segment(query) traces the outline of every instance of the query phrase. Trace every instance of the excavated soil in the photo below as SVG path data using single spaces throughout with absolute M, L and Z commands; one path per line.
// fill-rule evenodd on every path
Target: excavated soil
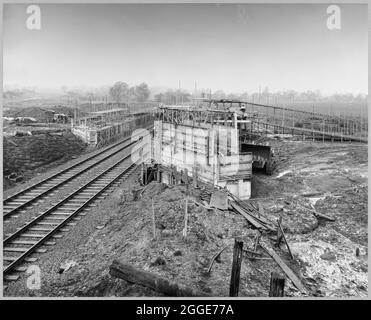
M 29 136 L 3 136 L 3 189 L 6 190 L 17 185 L 15 181 L 8 179 L 9 175 L 13 175 L 19 177 L 20 183 L 28 180 L 39 173 L 45 172 L 52 167 L 65 162 L 83 153 L 86 148 L 86 144 L 81 140 L 68 131 L 53 133 L 45 133 Z

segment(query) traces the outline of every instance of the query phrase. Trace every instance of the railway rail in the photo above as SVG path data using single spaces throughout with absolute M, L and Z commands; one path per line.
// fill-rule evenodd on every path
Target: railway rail
M 83 173 L 87 172 L 96 167 L 105 161 L 109 160 L 113 156 L 133 145 L 136 141 L 131 141 L 132 137 L 120 141 L 92 155 L 87 157 L 68 167 L 63 169 L 48 177 L 14 194 L 3 200 L 3 220 L 13 217 L 15 213 L 19 213 L 23 210 L 30 208 L 35 202 L 44 198 L 56 190 L 66 186 L 71 182 L 82 175 Z
M 131 154 L 130 154 L 117 161 L 102 172 L 98 174 L 82 186 L 48 209 L 44 212 L 37 216 L 13 233 L 7 235 L 3 242 L 3 272 L 4 280 L 8 281 L 17 280 L 19 277 L 18 272 L 26 271 L 26 267 L 22 266 L 22 264 L 36 261 L 36 258 L 30 256 L 36 253 L 42 253 L 46 252 L 48 246 L 55 244 L 52 239 L 58 237 L 57 233 L 69 230 L 64 227 L 72 227 L 79 218 L 79 216 L 93 204 L 101 199 L 108 190 L 124 180 L 135 170 L 136 164 L 131 162 Z

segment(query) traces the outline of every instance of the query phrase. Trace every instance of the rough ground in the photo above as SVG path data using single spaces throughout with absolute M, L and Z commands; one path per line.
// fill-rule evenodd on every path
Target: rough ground
M 212 296 L 228 296 L 234 238 L 241 238 L 244 242 L 244 248 L 252 248 L 255 234 L 243 217 L 228 211 L 208 210 L 189 202 L 190 219 L 187 239 L 181 237 L 184 226 L 185 186 L 167 187 L 152 181 L 139 200 L 133 201 L 131 189 L 139 185 L 135 175 L 92 210 L 45 254 L 39 255 L 38 263 L 41 268 L 42 284 L 40 291 L 26 289 L 26 273 L 18 282 L 9 283 L 5 296 L 160 296 L 155 291 L 114 278 L 108 274 L 109 267 L 114 259 L 119 259 L 174 281 L 194 287 Z M 367 145 L 311 142 L 273 141 L 280 161 L 277 170 L 273 176 L 254 174 L 252 189 L 254 197 L 263 204 L 266 217 L 274 222 L 281 214 L 283 227 L 296 260 L 291 261 L 284 245 L 275 250 L 307 287 L 311 296 L 347 296 L 367 297 L 367 278 Z M 272 259 L 252 260 L 245 253 L 241 269 L 240 296 L 268 296 L 270 273 L 274 271 L 283 273 Z M 311 203 L 320 212 L 336 218 L 335 222 L 320 221 L 304 208 L 311 208 Z M 210 274 L 206 273 L 211 257 L 227 243 L 228 247 L 221 255 L 220 262 L 215 262 Z M 157 240 L 152 238 L 151 205 L 152 197 L 156 216 Z M 301 296 L 291 282 L 286 280 L 285 296 Z M 61 263 L 72 260 L 77 264 L 63 273 L 58 273 Z M 275 235 L 264 235 L 261 242 L 273 247 Z M 191 190 L 192 196 L 197 198 L 201 190 Z M 358 258 L 355 252 L 358 247 L 361 252 Z
M 16 186 L 17 183 L 7 178 L 9 175 L 14 174 L 23 182 L 33 177 L 39 173 L 44 172 L 52 167 L 65 162 L 84 152 L 86 148 L 86 144 L 68 131 L 63 131 L 52 134 L 45 133 L 29 136 L 3 136 L 3 190 Z

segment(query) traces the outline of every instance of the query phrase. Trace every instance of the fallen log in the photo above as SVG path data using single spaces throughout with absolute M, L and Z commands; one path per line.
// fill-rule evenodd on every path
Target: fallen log
M 119 261 L 118 260 L 114 260 L 110 267 L 110 275 L 114 277 L 120 278 L 128 282 L 138 284 L 152 289 L 167 296 L 178 297 L 203 297 L 208 296 L 204 293 L 185 286 L 181 284 L 173 282 L 149 272 L 145 271 L 141 269 L 137 269 L 130 265 Z
M 306 294 L 307 290 L 299 279 L 293 272 L 284 262 L 278 255 L 275 251 L 269 248 L 267 248 L 260 244 L 260 247 L 266 251 L 276 262 L 289 278 L 293 283 L 301 292 Z

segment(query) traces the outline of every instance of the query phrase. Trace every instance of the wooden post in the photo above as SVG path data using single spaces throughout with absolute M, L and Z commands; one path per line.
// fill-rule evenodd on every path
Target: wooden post
M 186 238 L 187 236 L 188 220 L 188 195 L 185 200 L 185 216 L 184 220 L 185 222 L 185 226 L 183 230 L 183 237 Z
M 151 198 L 152 206 L 152 218 L 153 234 L 153 239 L 157 238 L 156 237 L 156 225 L 155 218 L 154 203 L 153 198 Z
M 279 247 L 280 247 L 280 246 L 283 236 L 280 228 L 278 227 L 277 229 L 277 233 L 276 246 Z M 282 218 L 281 216 L 279 217 L 277 222 L 278 226 L 280 226 L 281 220 L 282 222 Z
M 271 275 L 270 283 L 270 287 L 269 296 L 272 297 L 282 297 L 284 296 L 284 292 L 285 278 L 277 273 L 276 272 L 272 272 Z
M 157 168 L 157 182 L 161 182 L 160 167 L 160 165 L 158 165 Z
M 149 182 L 148 169 L 148 165 L 145 165 L 144 169 L 145 167 L 145 184 L 146 186 Z
M 240 277 L 240 273 L 242 257 L 243 243 L 242 241 L 238 241 L 235 239 L 233 258 L 232 270 L 231 273 L 230 288 L 229 297 L 234 297 L 238 296 L 239 288 Z
M 197 167 L 193 167 L 193 187 L 196 188 L 198 187 L 198 172 Z
M 143 147 L 140 151 L 140 156 L 141 158 L 140 163 L 141 169 L 140 176 L 140 180 L 142 183 L 143 185 L 144 183 L 143 184 L 144 180 L 144 170 L 143 155 Z
M 258 248 L 259 241 L 261 237 L 261 233 L 259 230 L 258 233 L 256 235 L 254 245 L 253 251 L 256 252 L 257 250 L 257 246 Z

